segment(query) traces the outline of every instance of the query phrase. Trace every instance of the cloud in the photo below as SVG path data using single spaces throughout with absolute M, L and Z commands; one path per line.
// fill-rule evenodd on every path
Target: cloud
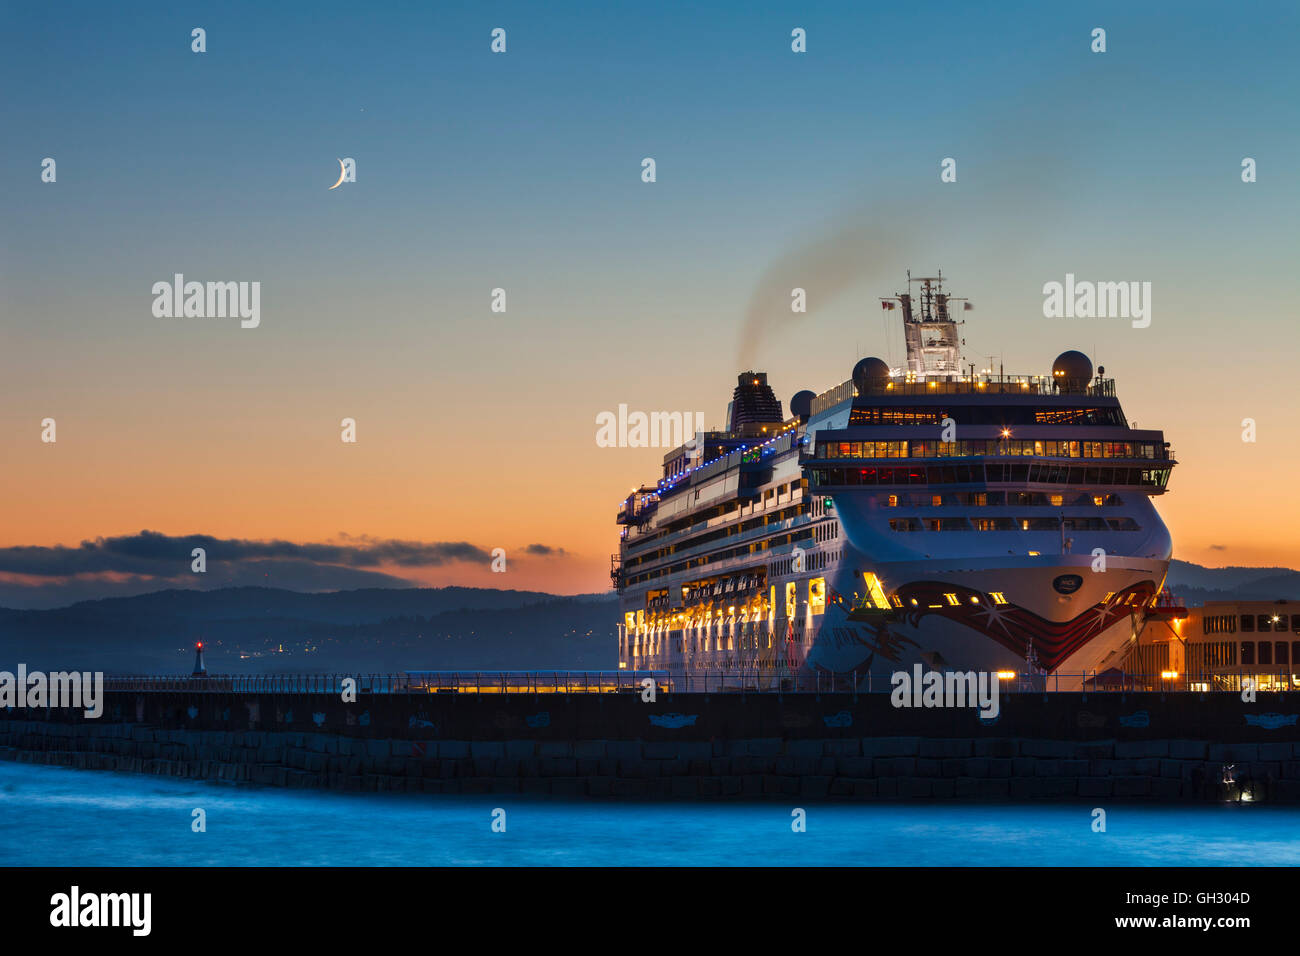
M 490 552 L 468 542 L 424 542 L 341 535 L 336 543 L 299 543 L 282 540 L 223 539 L 201 534 L 173 536 L 143 529 L 139 534 L 86 540 L 77 547 L 0 547 L 0 572 L 33 576 L 67 576 L 81 574 L 175 575 L 179 569 L 188 572 L 193 548 L 203 548 L 210 566 L 215 563 L 286 559 L 316 564 L 361 568 L 395 565 L 402 567 L 435 567 L 454 562 L 490 561 Z M 551 553 L 556 550 L 543 545 L 531 545 L 545 550 L 530 553 Z
M 321 591 L 376 587 L 408 587 L 420 584 L 400 573 L 461 563 L 481 563 L 486 569 L 491 559 L 490 550 L 465 541 L 429 542 L 342 535 L 330 542 L 295 542 L 284 540 L 226 539 L 200 534 L 174 536 L 144 529 L 138 534 L 88 539 L 75 546 L 20 546 L 0 548 L 0 605 L 30 607 L 97 597 L 137 594 L 169 587 L 210 588 L 255 585 L 302 591 Z M 566 557 L 564 548 L 533 543 L 521 549 L 521 554 L 540 557 Z M 193 549 L 205 550 L 206 573 L 199 575 L 191 571 Z
M 526 554 L 546 557 L 557 556 L 562 557 L 568 553 L 562 548 L 556 548 L 542 544 L 531 544 L 522 549 Z

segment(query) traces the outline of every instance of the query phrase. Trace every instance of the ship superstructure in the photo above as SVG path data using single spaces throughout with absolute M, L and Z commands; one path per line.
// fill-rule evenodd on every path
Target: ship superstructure
M 1175 462 L 1162 432 L 1129 427 L 1111 381 L 1080 352 L 1062 352 L 1047 375 L 1010 376 L 961 364 L 960 334 L 940 277 L 911 279 L 907 291 L 882 301 L 903 312 L 907 360 L 900 369 L 872 357 L 858 362 L 850 379 L 820 394 L 798 392 L 786 417 L 763 372 L 739 375 L 725 432 L 706 432 L 666 455 L 661 479 L 630 494 L 617 514 L 622 536 L 611 574 L 621 597 L 620 668 L 663 671 L 708 687 L 782 689 L 817 674 L 820 686 L 887 686 L 889 674 L 918 662 L 933 670 L 990 670 L 1064 690 L 1115 664 L 1134 640 L 1165 578 L 1172 545 L 1151 498 L 1164 492 Z

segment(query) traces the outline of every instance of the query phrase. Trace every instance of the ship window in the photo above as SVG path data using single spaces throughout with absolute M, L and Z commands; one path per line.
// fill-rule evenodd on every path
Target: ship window
M 945 598 L 950 606 L 955 606 L 960 603 L 956 593 L 945 593 Z
M 1269 615 L 1265 614 L 1259 614 L 1257 617 L 1257 630 L 1261 632 L 1266 632 L 1271 630 L 1271 619 Z
M 1060 529 L 1060 522 L 1058 518 L 1032 517 L 1034 518 L 1022 518 L 1018 519 L 1023 531 L 1054 531 Z
M 819 577 L 809 581 L 809 605 L 812 612 L 817 613 L 823 611 L 825 607 L 825 579 Z
M 1274 630 L 1280 632 L 1284 632 L 1288 630 L 1288 615 L 1279 615 L 1277 620 L 1274 625 Z
M 1268 665 L 1272 665 L 1272 646 L 1271 642 L 1265 641 L 1260 641 L 1258 645 L 1258 662 L 1260 666 Z
M 887 507 L 899 507 L 899 495 L 889 495 L 887 499 Z
M 1255 628 L 1255 620 L 1253 615 L 1240 615 L 1241 631 L 1246 632 L 1254 632 Z
M 990 596 L 996 605 L 1005 605 L 1007 602 L 1002 592 L 991 592 Z
M 1255 641 L 1243 641 L 1241 645 L 1241 664 L 1243 667 L 1255 665 Z
M 1289 647 L 1287 642 L 1283 641 L 1278 641 L 1275 645 L 1276 663 L 1280 665 L 1285 665 L 1289 664 Z

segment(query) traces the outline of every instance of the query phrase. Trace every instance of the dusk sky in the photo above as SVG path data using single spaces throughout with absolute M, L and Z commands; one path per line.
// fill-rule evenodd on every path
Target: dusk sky
M 1294 3 L 1026 4 L 994 13 L 970 3 L 755 6 L 553 4 L 407 5 L 398 13 L 364 4 L 8 4 L 0 5 L 0 129 L 0 606 L 26 606 L 157 587 L 257 583 L 307 589 L 407 583 L 458 584 L 581 593 L 606 590 L 616 507 L 632 486 L 657 479 L 665 449 L 599 448 L 595 417 L 605 410 L 698 411 L 719 427 L 739 371 L 765 369 L 780 399 L 841 383 L 861 355 L 902 360 L 901 319 L 878 308 L 914 274 L 943 270 L 949 291 L 974 302 L 965 329 L 967 361 L 1040 375 L 1065 348 L 1083 349 L 1115 379 L 1128 420 L 1164 431 L 1180 462 L 1157 505 L 1174 538 L 1174 557 L 1206 565 L 1300 565 L 1300 512 L 1289 489 L 1300 467 L 1297 309 L 1300 133 L 1296 120 L 1300 13 Z M 260 281 L 260 326 L 245 330 L 236 318 L 155 318 L 151 286 L 179 272 L 189 281 Z M 1043 318 L 1043 284 L 1078 278 L 1152 283 L 1152 321 Z M 193 535 L 209 546 L 207 578 L 189 572 Z M 356 160 L 356 180 L 332 190 L 342 157 Z M 790 288 L 807 289 L 808 314 L 790 313 Z M 505 548 L 508 573 L 490 572 L 489 552 Z M 1090 52 L 1092 28 L 1106 29 L 1106 53 Z M 807 53 L 791 52 L 793 28 L 807 30 Z M 345 417 L 357 420 L 357 443 L 339 440 Z M 957 160 L 957 182 L 939 181 L 945 157 Z M 191 52 L 192 28 L 206 29 L 206 53 Z M 1244 157 L 1257 161 L 1258 182 L 1242 183 Z M 496 27 L 508 33 L 504 55 L 489 50 Z M 57 442 L 41 441 L 44 418 L 57 420 Z M 491 312 L 492 289 L 506 290 L 506 312 Z M 641 181 L 644 157 L 655 158 L 657 182 Z M 56 182 L 41 181 L 43 158 L 57 161 Z M 1257 441 L 1242 441 L 1244 418 L 1256 421 Z

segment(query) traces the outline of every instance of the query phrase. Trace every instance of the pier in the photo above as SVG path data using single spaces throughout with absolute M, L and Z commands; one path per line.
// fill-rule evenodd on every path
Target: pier
M 632 799 L 1097 800 L 1300 802 L 1300 699 L 1295 692 L 1260 692 L 1252 703 L 1237 693 L 1109 690 L 1079 693 L 1003 690 L 996 719 L 962 708 L 895 708 L 888 693 L 685 693 L 657 685 L 654 702 L 643 700 L 638 674 L 611 688 L 589 678 L 583 690 L 563 685 L 574 673 L 533 674 L 531 685 L 509 672 L 494 682 L 483 675 L 452 690 L 423 674 L 358 676 L 356 701 L 343 701 L 341 678 L 321 675 L 254 677 L 116 678 L 106 682 L 104 714 L 94 721 L 75 711 L 0 711 L 0 758 L 276 786 L 447 794 L 509 793 Z

